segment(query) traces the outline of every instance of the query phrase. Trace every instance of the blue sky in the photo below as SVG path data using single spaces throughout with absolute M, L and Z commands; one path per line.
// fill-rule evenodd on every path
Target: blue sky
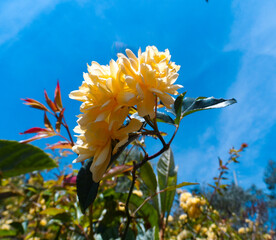
M 234 146 L 238 148 L 244 141 L 250 146 L 242 155 L 240 164 L 231 168 L 236 171 L 239 184 L 246 187 L 255 182 L 259 187 L 265 187 L 262 181 L 264 168 L 270 158 L 276 160 L 276 113 L 275 109 L 276 95 L 276 22 L 275 18 L 276 4 L 274 0 L 261 1 L 253 0 L 236 0 L 230 1 L 210 0 L 208 4 L 201 0 L 155 0 L 149 1 L 117 0 L 46 0 L 42 1 L 20 0 L 5 0 L 0 2 L 0 75 L 2 91 L 0 97 L 2 110 L 0 123 L 1 139 L 21 140 L 22 136 L 18 133 L 34 126 L 42 126 L 42 114 L 23 105 L 20 99 L 28 97 L 43 101 L 43 89 L 52 95 L 58 78 L 60 80 L 68 125 L 72 128 L 76 125 L 76 116 L 79 112 L 79 103 L 68 98 L 70 92 L 78 88 L 82 81 L 82 73 L 86 71 L 86 64 L 96 61 L 102 64 L 108 64 L 109 60 L 116 57 L 116 51 L 127 47 L 136 52 L 140 47 L 144 50 L 147 45 L 155 45 L 162 51 L 168 48 L 174 61 L 181 66 L 178 83 L 183 85 L 188 97 L 211 96 L 237 99 L 238 103 L 223 110 L 212 110 L 191 115 L 183 120 L 182 126 L 172 146 L 179 169 L 179 181 L 197 181 L 201 183 L 208 182 L 217 172 L 217 157 L 227 158 L 228 149 Z M 33 142 L 43 148 L 45 142 Z

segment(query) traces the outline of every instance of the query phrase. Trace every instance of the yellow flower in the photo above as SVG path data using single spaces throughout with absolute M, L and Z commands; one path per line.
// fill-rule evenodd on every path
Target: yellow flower
M 173 85 L 178 77 L 177 71 L 181 68 L 170 61 L 170 55 L 168 49 L 164 52 L 159 52 L 155 46 L 148 46 L 142 54 L 140 49 L 138 53 L 138 57 L 136 57 L 134 53 L 128 49 L 126 51 L 127 57 L 122 54 L 118 54 L 122 72 L 125 74 L 125 80 L 129 88 L 136 92 L 137 100 L 137 108 L 139 115 L 143 117 L 147 115 L 154 117 L 154 108 L 156 99 L 157 96 L 168 109 L 175 99 L 170 95 L 176 95 L 178 89 L 182 87 L 181 85 Z
M 143 192 L 140 190 L 133 190 L 133 194 L 137 195 L 138 197 L 142 197 L 143 196 Z
M 76 127 L 74 131 L 81 134 L 78 138 L 77 144 L 73 147 L 73 151 L 80 155 L 74 162 L 78 162 L 83 161 L 89 158 L 93 157 L 93 161 L 90 168 L 94 182 L 99 182 L 106 170 L 111 159 L 111 155 L 116 153 L 119 147 L 124 145 L 128 139 L 128 134 L 137 131 L 141 126 L 141 122 L 133 118 L 126 127 L 122 127 L 122 119 L 125 119 L 126 115 L 122 113 L 125 111 L 122 110 L 121 114 L 117 115 L 117 119 L 113 120 L 111 124 L 110 124 L 105 121 L 92 122 L 88 124 L 86 130 L 81 130 L 80 127 Z M 116 140 L 117 142 L 112 152 L 112 140 Z
M 246 232 L 246 228 L 242 227 L 238 229 L 238 233 L 241 234 L 245 234 Z
M 187 214 L 182 214 L 179 216 L 179 220 L 184 221 L 187 219 Z
M 174 219 L 173 216 L 169 215 L 168 218 L 168 222 L 173 222 Z
M 44 218 L 40 220 L 40 225 L 42 226 L 46 226 L 47 224 L 47 220 Z
M 2 224 L 1 229 L 2 230 L 10 230 L 11 228 L 12 227 L 8 224 Z
M 185 229 L 181 232 L 180 233 L 177 237 L 177 240 L 184 240 L 190 237 L 191 236 L 191 232 Z
M 122 77 L 122 74 L 117 63 L 113 60 L 110 61 L 110 66 L 102 66 L 95 62 L 92 62 L 92 66 L 88 66 L 88 73 L 84 73 L 84 81 L 79 89 L 70 93 L 70 98 L 81 101 L 83 102 L 80 109 L 83 114 L 79 116 L 78 122 L 82 129 L 91 122 L 96 121 L 102 121 L 106 119 L 112 112 L 116 112 L 122 107 L 135 105 L 136 102 L 134 100 L 135 95 L 133 91 L 129 88 Z
M 193 227 L 193 228 L 196 233 L 200 233 L 199 232 L 201 228 L 201 225 L 199 224 L 198 224 Z
M 270 235 L 266 233 L 266 234 L 263 235 L 263 239 L 266 240 L 272 240 L 272 239 L 271 235 Z
M 180 196 L 180 202 L 185 202 L 190 198 L 192 197 L 192 194 L 188 192 L 183 192 Z
M 118 210 L 121 211 L 125 211 L 125 204 L 121 202 L 119 202 L 118 206 Z

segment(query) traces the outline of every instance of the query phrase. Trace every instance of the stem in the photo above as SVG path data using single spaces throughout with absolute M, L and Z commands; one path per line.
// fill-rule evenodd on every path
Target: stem
M 127 152 L 123 161 L 123 163 L 124 165 L 126 161 L 132 150 L 134 149 L 135 145 L 132 145 L 132 146 Z
M 134 160 L 133 164 L 132 175 L 132 180 L 125 207 L 127 219 L 126 226 L 121 240 L 125 240 L 127 235 L 128 229 L 131 221 L 134 217 L 137 212 L 143 207 L 145 203 L 158 194 L 162 192 L 162 190 L 154 194 L 146 199 L 145 200 L 131 215 L 129 212 L 129 202 L 135 185 L 135 181 L 137 177 L 136 175 L 136 171 L 140 168 L 148 161 L 157 157 L 167 150 L 168 150 L 178 130 L 179 126 L 177 126 L 173 135 L 169 142 L 167 144 L 161 135 L 158 129 L 157 123 L 156 121 L 157 107 L 156 105 L 155 111 L 155 115 L 154 122 L 152 123 L 148 116 L 143 118 L 147 121 L 146 122 L 155 130 L 153 132 L 155 133 L 162 143 L 163 144 L 163 148 L 161 150 L 154 154 L 150 156 L 149 157 L 147 153 L 145 150 L 142 146 L 140 146 L 144 153 L 144 158 L 141 162 L 137 163 Z M 166 229 L 163 229 L 163 233 L 164 231 Z M 157 105 L 157 101 L 156 99 L 156 103 Z M 165 226 L 163 222 L 164 228 Z
M 126 239 L 127 234 L 130 223 L 132 219 L 132 217 L 129 212 L 129 204 L 130 198 L 132 194 L 134 188 L 136 177 L 136 169 L 137 171 L 136 165 L 137 167 L 135 160 L 133 163 L 132 177 L 132 181 L 130 189 L 128 195 L 125 207 L 127 217 L 127 221 L 124 233 L 122 237 L 123 240 Z
M 56 131 L 57 136 L 61 137 L 62 138 L 68 142 L 69 144 L 70 142 L 71 141 L 59 133 L 57 132 Z
M 74 142 L 71 134 L 68 126 L 65 119 L 64 114 L 63 117 L 64 123 L 62 123 L 62 124 L 65 128 L 67 132 L 71 142 L 71 145 L 74 146 Z
M 89 221 L 90 229 L 90 233 L 89 235 L 91 240 L 94 240 L 93 225 L 93 205 L 92 203 L 89 207 Z

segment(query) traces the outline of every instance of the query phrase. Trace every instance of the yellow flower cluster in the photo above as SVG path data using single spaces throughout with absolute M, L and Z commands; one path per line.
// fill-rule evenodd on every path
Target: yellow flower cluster
M 110 162 L 111 156 L 117 152 L 119 147 L 124 145 L 128 140 L 129 134 L 138 131 L 141 127 L 142 123 L 135 119 L 131 119 L 126 126 L 125 121 L 129 115 L 131 110 L 137 109 L 138 114 L 142 117 L 149 115 L 152 119 L 154 116 L 154 111 L 157 101 L 161 100 L 166 107 L 170 107 L 174 100 L 172 96 L 178 94 L 176 90 L 183 86 L 173 84 L 178 76 L 177 72 L 181 68 L 170 61 L 170 54 L 168 50 L 164 52 L 159 52 L 157 48 L 153 46 L 148 46 L 143 54 L 139 49 L 138 56 L 128 49 L 126 51 L 126 56 L 119 53 L 117 61 L 111 60 L 109 65 L 104 66 L 92 61 L 91 67 L 88 64 L 88 73 L 84 73 L 84 80 L 79 89 L 70 93 L 70 98 L 83 102 L 79 110 L 83 113 L 78 116 L 78 125 L 74 130 L 78 135 L 77 144 L 73 147 L 73 151 L 79 155 L 75 162 L 83 161 L 89 158 L 93 157 L 93 162 L 90 169 L 92 173 L 93 181 L 99 182 L 107 168 Z
M 188 215 L 191 219 L 197 218 L 201 215 L 202 209 L 202 207 L 206 204 L 206 200 L 203 198 L 197 196 L 193 197 L 191 193 L 187 192 L 183 192 L 180 196 L 180 206 Z

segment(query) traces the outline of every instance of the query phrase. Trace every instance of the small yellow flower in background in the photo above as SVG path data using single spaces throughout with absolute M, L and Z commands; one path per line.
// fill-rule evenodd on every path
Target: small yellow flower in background
M 248 227 L 252 230 L 254 226 L 254 222 L 249 219 L 245 219 L 245 222 L 248 223 Z
M 247 232 L 246 229 L 247 228 L 242 227 L 238 229 L 238 233 L 241 234 L 245 234 Z
M 173 216 L 169 215 L 168 218 L 168 222 L 173 222 L 174 220 Z
M 46 226 L 47 224 L 47 220 L 44 218 L 40 220 L 40 225 L 42 226 Z
M 7 208 L 8 210 L 14 207 L 13 206 L 13 205 L 10 204 L 6 206 L 6 210 Z
M 42 198 L 39 203 L 42 205 L 46 204 L 45 203 L 45 200 L 46 199 Z
M 218 239 L 216 235 L 216 233 L 211 230 L 208 230 L 206 234 L 207 236 L 207 240 L 217 240 Z
M 187 219 L 187 214 L 182 214 L 179 216 L 179 220 L 184 221 L 188 220 Z
M 0 228 L 2 230 L 10 230 L 11 228 L 12 227 L 8 224 L 2 224 L 2 226 Z
M 30 215 L 31 213 L 31 215 L 35 213 L 35 209 L 34 208 L 30 208 L 29 213 Z
M 184 240 L 190 237 L 191 236 L 191 232 L 185 229 L 181 232 L 180 233 L 179 235 L 178 233 L 177 240 Z
M 142 197 L 143 196 L 143 192 L 140 190 L 133 190 L 133 194 L 137 195 L 138 197 Z
M 119 202 L 118 206 L 118 210 L 121 211 L 125 211 L 125 204 L 121 202 Z
M 9 215 L 9 211 L 5 210 L 7 211 L 3 211 L 1 214 L 4 216 L 5 216 Z
M 267 233 L 262 236 L 264 240 L 272 240 L 272 238 L 270 234 Z
M 201 226 L 202 225 L 198 224 L 193 227 L 193 228 L 196 233 L 199 233 L 201 228 Z
M 219 212 L 217 210 L 213 210 L 213 212 L 215 215 L 219 215 Z
M 186 202 L 191 196 L 192 198 L 192 194 L 188 192 L 185 192 L 181 194 L 180 197 L 180 202 Z
M 207 233 L 206 232 L 209 230 L 205 227 L 202 227 L 201 230 L 201 232 L 203 235 Z

